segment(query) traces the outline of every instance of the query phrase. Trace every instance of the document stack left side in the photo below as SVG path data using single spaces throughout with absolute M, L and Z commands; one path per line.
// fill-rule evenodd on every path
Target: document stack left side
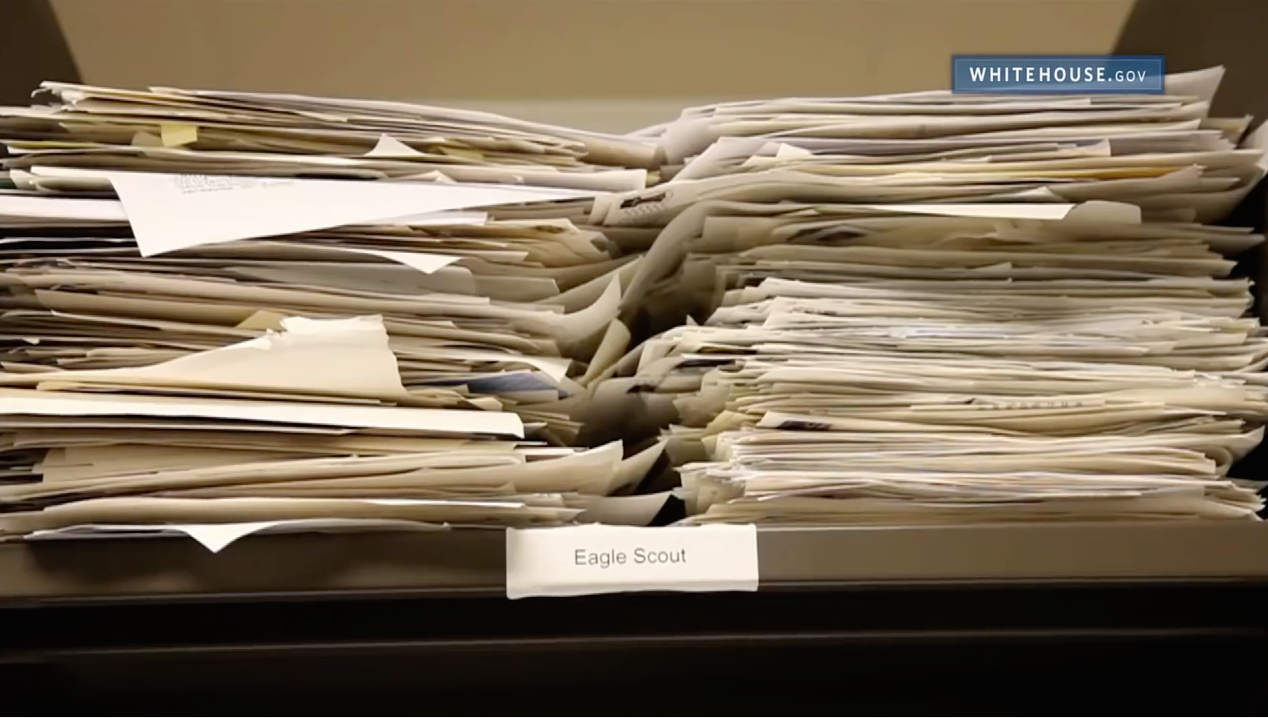
M 654 146 L 648 142 L 533 124 L 495 115 L 396 103 L 155 88 L 142 92 L 49 83 L 40 88 L 41 106 L 0 108 L 0 137 L 8 150 L 0 195 L 0 259 L 3 263 L 3 337 L 0 341 L 0 535 L 30 539 L 182 533 L 216 551 L 248 533 L 551 525 L 583 521 L 648 525 L 669 495 L 640 491 L 660 459 L 663 443 L 583 445 L 582 421 L 592 407 L 587 386 L 629 349 L 630 333 L 617 317 L 623 294 L 655 230 L 602 230 L 587 223 L 595 195 L 642 188 L 654 179 Z

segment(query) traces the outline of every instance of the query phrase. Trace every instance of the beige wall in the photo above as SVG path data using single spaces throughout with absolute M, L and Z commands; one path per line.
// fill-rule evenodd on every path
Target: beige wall
M 951 53 L 1097 53 L 1110 51 L 1133 0 L 51 0 L 86 82 L 130 86 L 161 84 L 395 98 L 489 108 L 530 117 L 607 129 L 629 129 L 665 119 L 685 103 L 759 96 L 851 94 L 945 87 Z

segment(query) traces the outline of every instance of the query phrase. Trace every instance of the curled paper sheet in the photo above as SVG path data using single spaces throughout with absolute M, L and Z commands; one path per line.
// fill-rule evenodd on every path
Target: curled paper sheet
M 405 392 L 381 317 L 366 316 L 341 319 L 282 318 L 280 332 L 270 332 L 253 339 L 143 367 L 27 374 L 0 374 L 0 385 L 31 386 L 44 390 L 81 388 L 87 386 L 130 386 L 240 390 L 319 396 L 357 396 L 387 399 L 404 396 Z M 330 366 L 342 367 L 342 371 L 330 372 Z

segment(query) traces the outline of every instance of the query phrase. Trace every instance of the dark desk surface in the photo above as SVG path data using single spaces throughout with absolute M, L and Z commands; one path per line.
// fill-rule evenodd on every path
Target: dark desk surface
M 250 536 L 214 555 L 192 540 L 177 538 L 72 540 L 0 545 L 0 604 L 91 602 L 137 599 L 212 599 L 323 594 L 502 595 L 504 591 L 504 540 L 500 531 L 457 532 Z M 1159 522 L 1155 523 L 1045 524 L 913 528 L 763 529 L 758 533 L 762 588 L 820 587 L 874 584 L 921 584 L 950 582 L 1027 583 L 1085 581 L 1268 580 L 1268 522 Z
M 197 705 L 200 711 L 323 710 L 334 701 L 353 701 L 365 715 L 422 700 L 428 712 L 525 714 L 557 705 L 608 713 L 730 715 L 797 711 L 802 715 L 851 713 L 1001 713 L 1026 704 L 1035 712 L 1157 713 L 1260 714 L 1266 708 L 1257 679 L 1268 666 L 1268 525 L 1253 523 L 1174 523 L 1139 525 L 1043 525 L 904 529 L 764 530 L 758 533 L 763 588 L 756 593 L 645 594 L 511 601 L 504 599 L 504 540 L 500 532 L 249 537 L 215 555 L 184 539 L 70 541 L 0 546 L 1 685 L 23 686 L 22 696 L 40 696 L 40 713 Z

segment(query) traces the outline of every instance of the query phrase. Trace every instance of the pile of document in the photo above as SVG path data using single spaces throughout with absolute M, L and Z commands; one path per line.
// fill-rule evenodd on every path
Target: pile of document
M 596 230 L 579 228 L 566 217 L 496 220 L 479 211 L 452 209 L 495 202 L 533 202 L 565 215 L 575 191 L 458 184 L 434 185 L 82 171 L 77 180 L 116 190 L 123 200 L 56 195 L 0 194 L 0 223 L 15 235 L 0 240 L 0 261 L 5 262 L 5 370 L 102 369 L 144 365 L 247 338 L 275 328 L 284 315 L 316 318 L 366 314 L 384 315 L 407 389 L 433 393 L 432 406 L 464 405 L 520 411 L 525 419 L 543 421 L 560 442 L 571 442 L 579 431 L 572 394 L 580 394 L 587 370 L 597 371 L 623 351 L 629 335 L 616 319 L 623 280 L 637 268 L 639 256 L 623 253 Z M 430 203 L 443 211 L 411 216 L 395 215 Z
M 635 486 L 657 460 L 659 445 L 625 459 L 620 441 L 585 451 L 531 440 L 532 429 L 511 412 L 448 407 L 451 391 L 416 391 L 404 386 L 383 320 L 375 315 L 340 319 L 284 318 L 279 332 L 141 367 L 0 374 L 0 420 L 4 477 L 24 480 L 0 483 L 0 532 L 18 535 L 183 532 L 212 545 L 260 530 L 320 530 L 550 524 L 581 519 L 647 523 L 665 498 L 606 496 Z
M 1207 117 L 1224 70 L 1215 69 L 1167 77 L 1167 95 L 1011 96 L 956 95 L 943 91 L 854 98 L 789 99 L 722 104 L 685 110 L 681 119 L 665 127 L 658 137 L 667 160 L 682 168 L 671 174 L 674 181 L 693 182 L 664 203 L 661 211 L 741 185 L 765 200 L 774 199 L 780 186 L 801 185 L 856 201 L 895 202 L 995 201 L 1074 202 L 1096 199 L 1127 201 L 1171 219 L 1213 221 L 1225 216 L 1264 175 L 1260 155 L 1236 148 L 1251 119 Z M 650 211 L 644 206 L 636 214 L 646 217 Z
M 677 121 L 626 136 L 605 135 L 480 113 L 393 102 L 154 88 L 144 92 L 46 83 L 48 105 L 0 109 L 0 141 L 7 149 L 0 195 L 0 538 L 186 533 L 215 548 L 251 532 L 544 525 L 583 521 L 647 525 L 666 507 L 665 464 L 676 466 L 689 522 L 872 524 L 1257 517 L 1262 483 L 1234 476 L 1234 464 L 1260 443 L 1268 411 L 1268 337 L 1252 314 L 1251 283 L 1236 262 L 1264 238 L 1242 228 L 1215 226 L 1268 174 L 1268 130 L 1247 134 L 1249 119 L 1208 116 L 1222 69 L 1168 77 L 1168 95 L 1005 97 L 926 92 L 887 96 L 766 100 L 687 109 Z
M 840 100 L 786 100 L 707 107 L 657 131 L 669 157 L 692 157 L 670 181 L 657 188 L 597 200 L 595 210 L 610 222 L 664 226 L 636 275 L 627 300 L 650 312 L 687 313 L 684 323 L 630 351 L 606 373 L 597 392 L 620 397 L 630 426 L 662 426 L 692 514 L 686 521 L 889 525 L 919 523 L 1176 518 L 1257 518 L 1262 483 L 1229 476 L 1230 466 L 1259 444 L 1268 415 L 1268 338 L 1253 315 L 1250 281 L 1235 274 L 1236 257 L 1264 240 L 1247 230 L 1201 224 L 1221 217 L 1265 175 L 1264 133 L 1242 138 L 1247 122 L 1206 118 L 1213 71 L 1170 80 L 1167 89 L 1196 87 L 1192 97 L 968 98 L 941 93 Z
M 68 167 L 207 174 L 509 183 L 605 190 L 632 189 L 646 185 L 655 162 L 655 145 L 643 140 L 523 121 L 489 113 L 387 101 L 343 99 L 293 95 L 157 88 L 141 91 L 46 82 L 35 96 L 48 104 L 0 108 L 0 136 L 14 160 L 7 164 L 20 181 L 39 182 L 45 168 Z
M 1228 215 L 1268 172 L 1268 133 L 1245 134 L 1251 118 L 1211 118 L 1207 113 L 1224 71 L 1216 69 L 1167 77 L 1168 95 L 1061 97 L 956 95 L 943 91 L 844 99 L 791 99 L 729 104 L 687 110 L 680 119 L 653 132 L 671 168 L 663 173 L 671 179 L 654 187 L 603 196 L 595 201 L 590 222 L 609 226 L 656 227 L 664 230 L 626 298 L 627 310 L 639 308 L 658 318 L 680 306 L 681 280 L 675 275 L 686 242 L 700 233 L 706 217 L 718 214 L 761 214 L 770 205 L 784 203 L 872 205 L 881 210 L 894 206 L 1016 204 L 1042 205 L 1110 201 L 1138 206 L 1149 221 L 1212 223 Z M 651 325 L 661 330 L 671 321 L 663 319 Z
M 3 161 L 11 186 L 0 191 L 0 395 L 0 534 L 33 536 L 182 531 L 210 544 L 255 531 L 534 524 L 585 521 L 647 524 L 668 496 L 630 496 L 661 455 L 661 444 L 579 446 L 582 419 L 592 409 L 587 385 L 625 352 L 631 335 L 617 316 L 622 297 L 655 233 L 586 226 L 598 186 L 624 173 L 642 187 L 647 170 L 604 170 L 598 137 L 558 129 L 552 141 L 486 118 L 443 117 L 385 107 L 354 117 L 317 98 L 251 97 L 258 110 L 289 130 L 249 125 L 238 101 L 203 93 L 131 93 L 57 86 L 65 107 L 0 110 L 14 157 Z M 332 143 L 421 141 L 423 127 L 434 133 L 434 152 L 472 145 L 497 156 L 496 162 L 457 152 L 454 167 L 498 170 L 471 182 L 421 156 L 392 163 L 393 171 L 353 179 L 300 177 L 278 168 L 297 160 L 334 160 Z M 150 144 L 142 134 L 167 131 L 178 116 L 197 124 L 200 140 L 179 146 Z M 536 183 L 540 173 L 587 179 Z

